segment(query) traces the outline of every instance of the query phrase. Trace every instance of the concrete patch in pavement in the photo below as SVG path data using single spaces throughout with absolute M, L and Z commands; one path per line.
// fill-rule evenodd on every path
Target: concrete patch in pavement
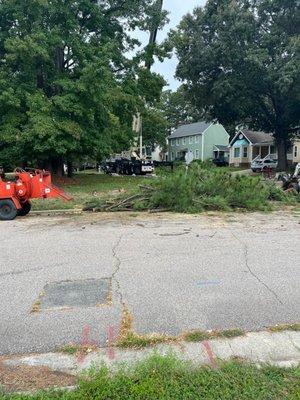
M 60 310 L 73 308 L 88 307 L 99 307 L 105 305 L 109 305 L 111 301 L 111 279 L 107 278 L 100 279 L 70 280 L 67 281 L 55 282 L 46 284 L 38 299 L 33 306 L 33 312 L 60 309 Z

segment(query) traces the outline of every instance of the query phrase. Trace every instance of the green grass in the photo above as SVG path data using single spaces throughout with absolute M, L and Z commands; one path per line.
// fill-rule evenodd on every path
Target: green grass
M 206 340 L 210 340 L 220 338 L 232 338 L 242 336 L 244 336 L 245 332 L 243 330 L 239 329 L 230 329 L 226 330 L 218 331 L 213 331 L 209 332 L 209 331 L 196 330 L 188 332 L 184 334 L 184 339 L 189 342 L 197 342 Z
M 37 394 L 33 396 L 27 395 L 20 395 L 2 396 L 2 400 L 97 400 L 240 400 L 299 400 L 300 392 L 300 368 L 282 369 L 270 366 L 263 366 L 259 368 L 255 366 L 235 361 L 218 364 L 218 368 L 201 367 L 178 359 L 171 355 L 163 357 L 155 355 L 131 368 L 122 365 L 113 375 L 107 367 L 91 370 L 89 374 L 80 380 L 78 389 L 72 392 L 51 392 Z
M 300 332 L 300 323 L 297 323 L 293 324 L 288 324 L 276 325 L 272 327 L 269 328 L 270 331 L 275 332 L 293 331 Z
M 74 355 L 79 351 L 80 347 L 81 346 L 75 345 L 66 345 L 58 349 L 58 353 L 59 352 L 70 355 Z
M 178 340 L 177 338 L 164 335 L 139 335 L 133 332 L 129 332 L 117 341 L 116 346 L 123 349 L 128 348 L 140 349 L 152 346 L 163 343 L 169 343 L 169 342 Z
M 145 181 L 145 177 L 116 176 L 112 176 L 95 173 L 78 173 L 71 179 L 66 179 L 55 181 L 54 178 L 54 183 L 68 194 L 73 197 L 73 200 L 66 202 L 60 199 L 34 200 L 32 201 L 33 209 L 37 211 L 44 210 L 80 209 L 81 209 L 85 203 L 96 201 L 103 199 L 115 197 L 123 193 L 129 192 L 138 188 L 138 185 Z

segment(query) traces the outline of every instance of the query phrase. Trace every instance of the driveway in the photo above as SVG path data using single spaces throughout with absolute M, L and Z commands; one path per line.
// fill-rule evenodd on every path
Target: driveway
M 79 216 L 29 217 L 0 223 L 1 250 L 0 259 L 0 354 L 10 354 L 48 351 L 57 349 L 68 343 L 93 342 L 102 347 L 119 332 L 124 309 L 130 314 L 135 331 L 139 333 L 166 333 L 174 335 L 193 329 L 222 329 L 234 327 L 253 330 L 276 324 L 300 321 L 300 212 L 278 212 L 271 214 L 215 214 L 195 216 L 176 215 L 122 214 L 95 214 Z

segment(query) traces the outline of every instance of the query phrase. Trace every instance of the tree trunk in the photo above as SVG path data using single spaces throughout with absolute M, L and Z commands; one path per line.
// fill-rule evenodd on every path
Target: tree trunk
M 67 174 L 68 178 L 72 178 L 74 174 L 73 171 L 74 173 L 73 169 L 73 165 L 72 161 L 68 160 L 70 161 L 67 161 Z
M 51 161 L 51 167 L 50 169 L 52 174 L 57 176 L 59 177 L 63 177 L 63 160 L 60 158 L 52 158 Z
M 280 171 L 286 171 L 287 167 L 287 141 L 284 139 L 282 138 L 277 140 L 278 161 L 278 165 L 277 170 Z

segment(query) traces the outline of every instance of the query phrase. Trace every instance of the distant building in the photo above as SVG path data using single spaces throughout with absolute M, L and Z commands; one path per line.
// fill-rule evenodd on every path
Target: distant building
M 169 137 L 169 152 L 168 159 L 169 161 L 184 160 L 186 153 L 192 151 L 194 155 L 194 159 L 202 161 L 220 157 L 228 159 L 229 153 L 228 147 L 229 143 L 229 135 L 222 125 L 214 123 L 199 122 L 180 126 Z
M 278 156 L 274 138 L 272 134 L 268 133 L 248 130 L 239 130 L 230 143 L 230 153 L 229 164 L 235 166 L 242 166 L 249 167 L 251 163 L 254 159 L 277 159 Z M 300 138 L 298 139 L 294 139 L 291 147 L 288 152 L 287 156 L 289 164 L 300 163 Z

